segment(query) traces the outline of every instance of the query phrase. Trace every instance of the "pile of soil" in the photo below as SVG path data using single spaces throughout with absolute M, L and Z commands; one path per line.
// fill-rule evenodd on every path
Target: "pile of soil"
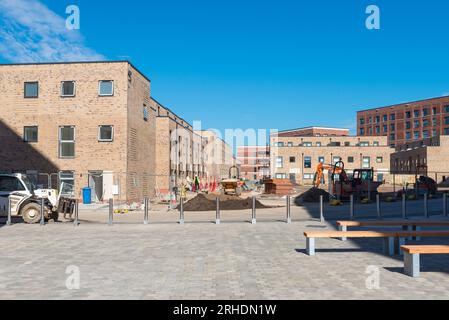
M 320 196 L 322 195 L 324 199 L 324 201 L 328 202 L 331 196 L 329 193 L 322 189 L 316 188 L 312 188 L 295 198 L 295 204 L 299 206 L 300 205 L 305 202 L 308 203 L 312 203 L 319 202 L 320 200 Z
M 207 195 L 203 194 L 199 194 L 195 197 L 184 204 L 184 211 L 216 211 L 216 198 L 218 197 L 220 200 L 220 210 L 237 210 L 252 209 L 252 198 L 248 198 L 244 199 L 239 197 L 224 195 L 219 195 L 209 194 Z M 256 209 L 270 208 L 256 200 Z

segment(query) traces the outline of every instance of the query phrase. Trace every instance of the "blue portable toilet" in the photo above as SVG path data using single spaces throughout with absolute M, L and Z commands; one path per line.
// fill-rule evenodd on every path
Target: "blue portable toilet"
M 82 189 L 83 197 L 83 204 L 91 204 L 92 202 L 92 198 L 91 200 L 92 194 L 92 189 L 90 187 L 86 187 Z

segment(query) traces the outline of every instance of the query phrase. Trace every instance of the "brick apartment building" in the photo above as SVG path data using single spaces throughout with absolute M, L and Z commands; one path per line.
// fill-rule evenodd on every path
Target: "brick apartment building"
M 236 165 L 236 159 L 233 152 L 232 147 L 219 137 L 217 133 L 212 130 L 203 130 L 194 132 L 200 136 L 205 140 L 206 148 L 204 153 L 207 176 L 211 179 L 218 181 L 229 177 L 229 172 L 230 168 Z
M 271 149 L 271 173 L 272 177 L 280 179 L 289 179 L 295 183 L 305 185 L 312 185 L 317 166 L 321 162 L 328 164 L 334 164 L 339 161 L 343 161 L 347 172 L 351 174 L 354 169 L 361 168 L 374 168 L 376 175 L 375 179 L 383 181 L 389 178 L 390 162 L 390 155 L 394 150 L 387 143 L 387 137 L 361 137 L 344 135 L 338 136 L 299 136 L 293 129 L 291 137 L 283 131 L 281 136 L 275 134 L 270 137 Z
M 429 99 L 383 107 L 360 111 L 357 114 L 357 128 L 359 136 L 387 136 L 389 144 L 393 146 L 400 145 L 412 141 L 417 141 L 440 135 L 449 135 L 449 96 Z
M 173 151 L 172 146 L 185 141 L 169 142 L 174 129 L 184 127 L 194 141 L 191 126 L 151 98 L 151 81 L 127 61 L 108 62 L 59 63 L 43 64 L 18 64 L 0 65 L 0 93 L 2 97 L 0 105 L 0 172 L 26 172 L 37 181 L 48 174 L 59 183 L 64 182 L 68 188 L 65 192 L 80 198 L 82 187 L 89 186 L 93 188 L 94 200 L 101 201 L 112 197 L 138 202 L 145 196 L 153 196 L 159 183 L 161 189 L 170 184 L 170 174 L 180 177 L 197 174 L 204 174 L 202 147 L 196 148 L 176 148 L 177 159 L 182 159 L 179 164 L 170 163 L 169 156 Z M 176 137 L 186 136 L 176 132 Z
M 245 180 L 254 181 L 265 179 L 270 177 L 270 146 L 237 146 L 237 162 L 240 166 L 240 172 L 241 178 L 244 178 Z

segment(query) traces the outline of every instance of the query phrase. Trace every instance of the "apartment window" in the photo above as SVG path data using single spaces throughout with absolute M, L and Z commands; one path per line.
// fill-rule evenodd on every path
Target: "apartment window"
M 375 120 L 376 118 L 376 123 L 379 123 L 380 121 L 380 116 L 376 116 Z
M 276 168 L 283 168 L 283 157 L 279 156 L 277 157 L 276 158 Z
M 383 157 L 377 157 L 376 160 L 377 163 L 383 163 Z
M 38 98 L 38 82 L 25 82 L 24 87 L 24 97 L 27 98 Z
M 449 135 L 449 128 L 445 128 L 444 131 L 444 135 Z
M 312 143 L 310 142 L 304 142 L 303 145 L 305 147 L 312 147 Z
M 420 137 L 420 132 L 416 131 L 414 133 L 414 139 L 419 139 Z
M 424 119 L 423 122 L 423 127 L 428 127 L 430 124 L 428 119 Z
M 437 119 L 435 118 L 433 118 L 432 121 L 433 126 L 437 126 Z
M 411 123 L 412 122 L 408 121 L 406 123 L 406 129 L 411 129 Z
M 71 158 L 75 157 L 75 127 L 73 126 L 63 126 L 59 128 L 59 156 L 62 158 Z
M 59 188 L 61 191 L 61 196 L 66 197 L 73 198 L 75 195 L 75 187 L 74 189 L 75 183 L 75 176 L 73 171 L 61 171 L 59 174 Z
M 278 142 L 274 144 L 276 145 L 274 146 L 280 147 L 284 147 L 284 142 Z
M 449 117 L 445 117 L 444 119 L 444 123 L 445 125 L 449 125 Z
M 293 147 L 293 142 L 288 142 L 287 145 L 289 147 Z
M 100 127 L 99 125 L 99 130 L 98 141 L 103 142 L 113 142 L 114 130 L 112 125 L 101 125 Z
M 61 82 L 61 96 L 64 97 L 74 97 L 75 95 L 75 82 L 73 81 L 65 81 Z
M 437 131 L 438 130 L 434 129 L 432 131 L 432 137 L 438 136 L 437 135 Z
M 375 130 L 376 134 L 380 134 L 380 127 L 378 126 L 376 126 Z
M 383 125 L 383 131 L 384 133 L 388 132 L 388 126 L 387 125 Z
M 309 156 L 305 157 L 304 158 L 304 168 L 311 168 L 312 166 L 312 161 L 311 157 L 307 157 Z
M 405 117 L 409 119 L 410 117 L 411 119 L 411 112 L 410 111 L 406 111 L 405 113 Z
M 321 142 L 316 142 L 316 147 L 321 147 L 322 146 Z
M 362 168 L 365 169 L 369 169 L 371 167 L 370 158 L 371 157 L 363 157 L 362 164 Z
M 359 146 L 362 147 L 369 147 L 369 142 L 363 141 L 359 143 Z
M 303 175 L 305 181 L 306 180 L 310 180 L 314 179 L 314 174 L 309 174 L 307 173 Z
M 378 141 L 374 141 L 373 144 L 373 146 L 378 147 L 379 146 L 379 142 Z
M 110 80 L 103 80 L 99 81 L 99 95 L 102 96 L 113 96 L 114 94 L 114 82 Z
M 449 105 L 448 105 L 444 106 L 443 110 L 444 108 L 444 113 L 449 113 Z
M 363 135 L 361 136 L 365 135 L 365 129 L 364 128 L 360 128 L 360 135 Z
M 428 130 L 424 130 L 423 133 L 423 138 L 429 138 L 429 131 Z
M 371 124 L 372 122 L 372 117 L 369 117 L 368 119 L 368 123 Z
M 420 126 L 420 121 L 419 120 L 415 120 L 414 123 L 414 128 L 419 128 Z
M 388 120 L 388 116 L 387 115 L 383 115 L 383 122 L 387 122 Z
M 275 175 L 276 179 L 286 179 L 286 174 L 278 173 Z
M 420 117 L 421 112 L 419 110 L 415 110 L 414 113 L 414 117 L 416 118 Z
M 354 163 L 354 157 L 353 156 L 349 156 L 347 161 L 349 162 L 347 163 Z
M 334 158 L 333 156 L 332 164 L 334 165 L 341 161 L 342 160 L 341 157 L 337 156 L 335 156 Z
M 424 108 L 426 109 L 423 109 L 423 117 L 425 117 L 429 115 L 430 113 L 428 108 Z
M 365 123 L 365 118 L 360 118 L 360 120 L 359 120 L 361 125 L 364 125 Z
M 36 126 L 25 126 L 24 129 L 23 140 L 24 142 L 33 143 L 38 142 L 38 127 Z
M 390 127 L 390 129 L 393 133 L 395 130 L 395 124 L 391 124 Z
M 295 163 L 296 162 L 296 158 L 294 157 L 290 157 L 290 163 Z
M 373 129 L 371 126 L 369 129 L 369 134 L 372 135 L 373 133 Z
M 395 114 L 391 114 L 390 116 L 390 120 L 393 121 L 396 119 L 396 115 Z
M 320 163 L 324 163 L 325 162 L 325 158 L 321 156 L 319 157 L 318 158 L 318 162 Z
M 407 140 L 411 139 L 411 132 L 406 132 L 406 138 Z
M 149 111 L 147 106 L 145 104 L 143 107 L 143 117 L 144 121 L 148 121 L 149 117 Z
M 437 109 L 438 108 L 434 107 L 432 109 L 432 114 L 435 115 L 437 114 Z
M 351 145 L 351 143 L 350 142 L 346 142 L 344 143 L 345 147 L 350 147 Z

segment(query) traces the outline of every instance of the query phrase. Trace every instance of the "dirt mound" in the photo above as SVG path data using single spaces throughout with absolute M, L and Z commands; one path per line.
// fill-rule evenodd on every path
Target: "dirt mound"
M 248 198 L 244 199 L 242 198 L 224 195 L 219 195 L 221 196 L 210 194 L 206 195 L 202 194 L 198 194 L 196 197 L 190 200 L 184 204 L 184 211 L 216 211 L 216 198 L 218 197 L 220 200 L 220 210 L 237 210 L 252 209 L 252 198 Z M 256 200 L 256 208 L 261 209 L 266 208 L 270 208 Z
M 312 188 L 295 198 L 295 203 L 296 205 L 300 205 L 304 202 L 310 203 L 315 202 L 320 202 L 320 198 L 321 194 L 324 198 L 324 201 L 329 201 L 330 197 L 329 193 L 322 189 L 316 188 Z

